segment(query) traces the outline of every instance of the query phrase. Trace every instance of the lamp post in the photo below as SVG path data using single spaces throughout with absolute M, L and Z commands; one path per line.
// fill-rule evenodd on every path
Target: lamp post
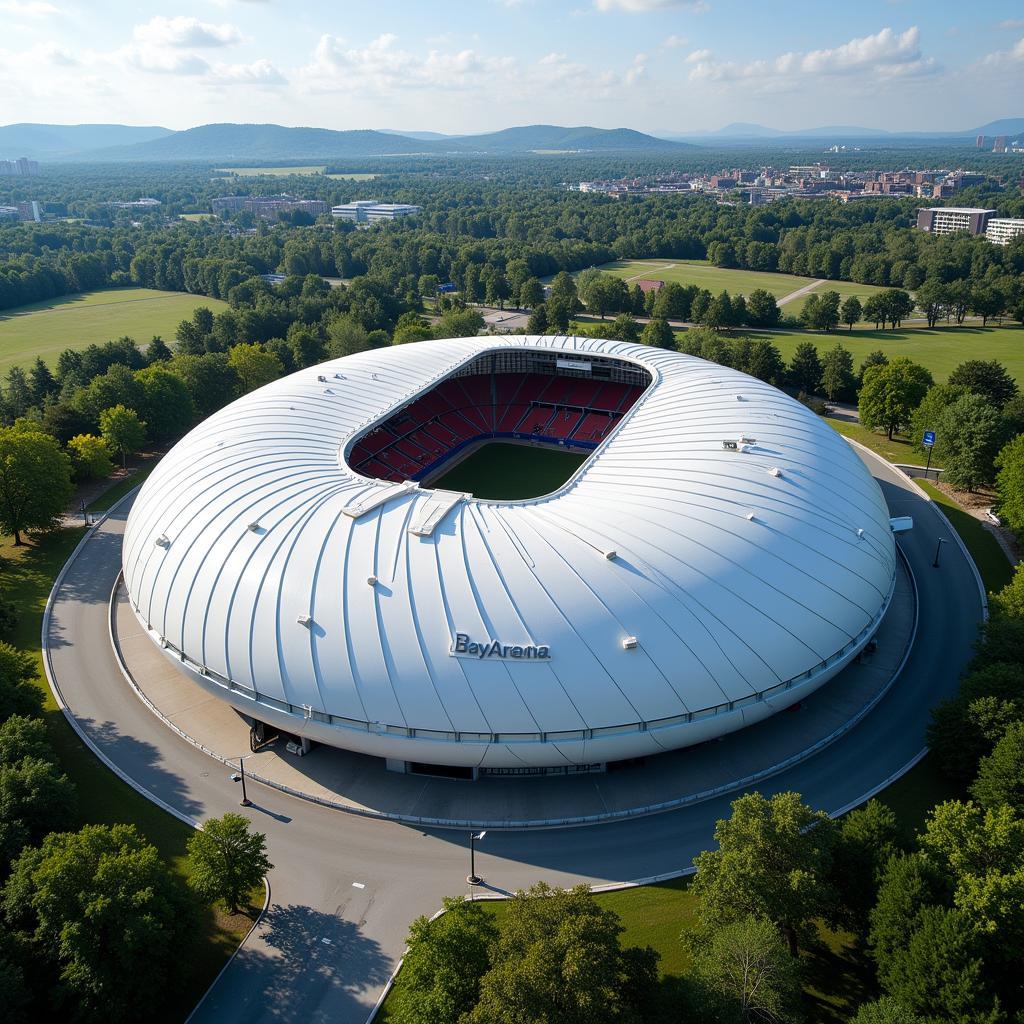
M 470 847 L 470 873 L 467 877 L 467 882 L 473 885 L 479 885 L 483 880 L 475 873 L 475 843 L 484 839 L 486 835 L 486 830 L 477 833 L 473 832 L 469 833 Z
M 239 757 L 240 773 L 234 773 L 230 776 L 233 782 L 241 782 L 242 794 L 240 805 L 244 807 L 248 807 L 252 805 L 250 800 L 247 798 L 244 768 L 244 757 Z
M 940 557 L 942 545 L 949 542 L 943 538 L 939 538 L 937 544 L 935 555 L 933 562 L 933 568 L 940 568 Z

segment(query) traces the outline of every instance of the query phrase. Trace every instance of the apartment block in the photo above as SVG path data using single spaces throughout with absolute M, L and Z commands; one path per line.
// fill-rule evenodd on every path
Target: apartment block
M 996 211 L 991 209 L 947 207 L 935 207 L 918 210 L 917 228 L 939 236 L 962 231 L 975 235 L 984 234 L 989 220 Z

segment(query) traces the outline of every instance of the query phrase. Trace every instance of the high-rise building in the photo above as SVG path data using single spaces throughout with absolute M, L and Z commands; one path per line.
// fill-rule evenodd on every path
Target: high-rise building
M 976 139 L 976 149 L 983 149 L 985 145 L 985 141 L 986 137 L 983 135 L 978 135 Z
M 1024 234 L 1024 219 L 1018 218 L 991 218 L 988 222 L 985 234 L 988 241 L 1001 245 L 1006 245 L 1014 238 Z
M 994 141 L 993 150 L 994 153 L 1005 153 L 1007 148 L 1007 140 L 1006 136 L 997 136 Z
M 935 207 L 918 210 L 917 228 L 939 236 L 962 231 L 975 235 L 980 235 L 984 233 L 989 220 L 996 211 L 991 209 L 947 207 Z
M 0 160 L 0 176 L 35 176 L 39 174 L 39 163 L 26 157 L 21 157 L 14 160 L 6 159 Z

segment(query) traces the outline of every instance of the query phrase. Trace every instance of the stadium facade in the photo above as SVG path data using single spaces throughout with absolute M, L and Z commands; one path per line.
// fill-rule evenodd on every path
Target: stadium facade
M 363 353 L 303 370 L 235 401 L 191 432 L 160 462 L 134 502 L 124 537 L 123 574 L 131 606 L 152 639 L 183 673 L 251 719 L 299 737 L 385 758 L 392 768 L 483 772 L 576 771 L 706 741 L 764 719 L 817 690 L 860 653 L 880 625 L 895 587 L 896 553 L 887 507 L 875 480 L 841 437 L 803 406 L 762 381 L 696 358 L 637 345 L 585 338 L 504 336 L 426 342 Z M 458 459 L 494 439 L 589 453 L 574 475 L 554 493 L 518 501 L 486 500 L 429 486 Z

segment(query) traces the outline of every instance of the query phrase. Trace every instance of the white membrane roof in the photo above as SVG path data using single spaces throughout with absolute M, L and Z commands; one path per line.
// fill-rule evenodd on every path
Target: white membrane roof
M 356 722 L 439 734 L 541 734 L 654 722 L 741 700 L 818 669 L 869 629 L 891 593 L 896 558 L 888 511 L 877 484 L 843 439 L 810 411 L 764 382 L 697 358 L 637 345 L 583 338 L 508 336 L 433 341 L 362 353 L 293 374 L 234 402 L 193 429 L 157 466 L 134 503 L 123 544 L 124 577 L 132 603 L 153 634 L 221 684 L 228 680 L 267 699 Z M 605 355 L 644 365 L 654 380 L 623 421 L 560 491 L 521 503 L 489 501 L 361 477 L 346 465 L 343 454 L 354 437 L 481 353 L 508 348 Z M 751 439 L 733 452 L 722 443 Z

